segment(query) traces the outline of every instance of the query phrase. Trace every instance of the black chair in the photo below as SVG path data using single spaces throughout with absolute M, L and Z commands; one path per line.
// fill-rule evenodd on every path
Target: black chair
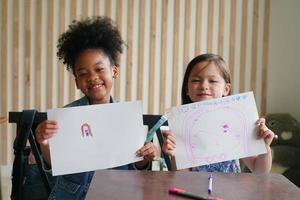
M 37 163 L 38 168 L 43 182 L 47 191 L 49 195 L 51 191 L 50 183 L 46 173 L 43 169 L 43 163 L 38 143 L 35 139 L 35 130 L 38 124 L 47 119 L 47 112 L 39 112 L 35 110 L 25 110 L 22 112 L 9 112 L 9 123 L 16 123 L 17 127 L 17 132 L 13 147 L 14 149 L 14 158 L 12 174 L 12 186 L 11 199 L 16 200 L 22 199 L 23 189 L 22 184 L 24 181 L 24 166 L 25 158 L 28 157 L 29 152 L 32 151 Z M 144 125 L 148 126 L 149 130 L 154 126 L 156 122 L 160 119 L 161 115 L 143 115 L 143 119 Z M 162 146 L 163 142 L 163 137 L 160 129 L 156 131 L 160 146 Z M 171 164 L 168 156 L 167 156 L 162 153 L 163 158 L 165 159 L 168 170 L 171 170 Z M 30 144 L 30 147 L 26 146 L 28 140 Z M 166 121 L 163 125 L 167 125 Z

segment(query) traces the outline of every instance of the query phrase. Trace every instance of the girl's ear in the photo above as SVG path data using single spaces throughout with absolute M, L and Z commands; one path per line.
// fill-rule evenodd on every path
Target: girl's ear
M 188 87 L 187 85 L 185 90 L 186 96 L 189 96 L 189 92 Z
M 112 69 L 112 76 L 114 79 L 118 77 L 119 73 L 119 68 L 115 66 L 113 66 Z
M 77 80 L 78 81 L 76 77 L 75 76 L 75 80 L 76 88 L 79 89 L 80 89 L 78 86 Z
M 72 70 L 75 82 L 77 90 L 78 89 L 80 89 L 78 86 L 78 81 L 77 77 L 75 73 L 75 67 L 72 67 Z
M 225 86 L 223 94 L 223 96 L 228 96 L 230 94 L 231 88 L 231 84 L 230 83 L 226 83 Z

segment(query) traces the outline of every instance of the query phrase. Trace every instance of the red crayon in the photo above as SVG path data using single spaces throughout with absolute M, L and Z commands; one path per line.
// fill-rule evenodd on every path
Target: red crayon
M 204 197 L 200 195 L 190 193 L 185 191 L 185 190 L 177 188 L 172 188 L 167 191 L 171 194 L 173 194 L 189 198 L 193 199 L 202 200 L 222 200 L 221 198 L 217 197 Z

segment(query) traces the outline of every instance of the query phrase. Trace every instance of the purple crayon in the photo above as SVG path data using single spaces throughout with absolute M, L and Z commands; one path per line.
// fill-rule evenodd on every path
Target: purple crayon
M 208 179 L 208 194 L 211 194 L 212 192 L 212 186 L 213 178 L 211 173 Z

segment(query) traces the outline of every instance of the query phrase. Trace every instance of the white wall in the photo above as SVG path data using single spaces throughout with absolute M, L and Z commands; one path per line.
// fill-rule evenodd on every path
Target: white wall
M 267 107 L 267 113 L 289 113 L 296 118 L 300 124 L 300 20 L 300 0 L 271 0 L 270 26 L 269 57 L 269 71 Z

